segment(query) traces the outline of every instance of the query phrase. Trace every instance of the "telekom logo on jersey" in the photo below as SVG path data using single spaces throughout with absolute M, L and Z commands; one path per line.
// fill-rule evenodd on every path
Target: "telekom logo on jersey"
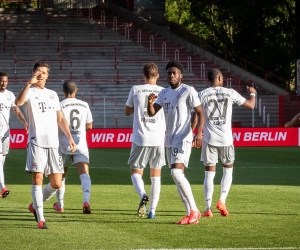
M 46 103 L 44 102 L 40 102 L 38 103 L 40 110 L 41 108 L 42 112 L 46 112 Z
M 235 147 L 236 146 L 300 146 L 300 128 L 233 128 L 233 139 Z M 89 148 L 130 148 L 132 141 L 132 128 L 113 128 L 109 129 L 103 128 L 94 128 L 88 132 L 86 137 Z M 27 140 L 27 135 L 25 130 L 21 129 L 12 129 L 10 132 L 10 136 L 11 148 L 26 148 Z

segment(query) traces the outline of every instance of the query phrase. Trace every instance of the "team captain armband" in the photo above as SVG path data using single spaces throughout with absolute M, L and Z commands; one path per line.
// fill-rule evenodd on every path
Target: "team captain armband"
M 257 96 L 253 93 L 250 93 L 250 96 Z

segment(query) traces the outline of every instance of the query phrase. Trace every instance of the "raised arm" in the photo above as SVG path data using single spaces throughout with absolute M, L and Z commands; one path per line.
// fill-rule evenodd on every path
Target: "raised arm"
M 255 104 L 257 91 L 254 89 L 256 88 L 250 87 L 247 86 L 247 92 L 250 93 L 250 98 L 243 103 L 242 106 L 247 108 L 249 109 L 253 109 L 255 108 Z
M 26 95 L 28 91 L 28 90 L 31 86 L 32 85 L 36 84 L 38 82 L 38 78 L 43 72 L 39 71 L 41 70 L 36 70 L 32 75 L 32 76 L 28 82 L 26 83 L 24 87 L 17 96 L 15 100 L 15 104 L 18 106 L 22 106 L 24 104 Z
M 154 116 L 161 108 L 161 106 L 159 104 L 155 103 L 153 105 L 153 103 L 157 98 L 157 96 L 153 93 L 151 93 L 148 97 L 148 99 L 147 112 L 150 117 Z
M 29 82 L 28 81 L 16 97 L 15 102 L 16 105 L 18 106 L 22 106 L 25 102 L 25 98 L 28 91 L 28 90 L 32 84 Z
M 287 128 L 292 127 L 299 124 L 300 122 L 300 113 L 296 114 L 298 115 L 295 115 L 291 121 L 285 123 L 284 126 L 285 127 Z

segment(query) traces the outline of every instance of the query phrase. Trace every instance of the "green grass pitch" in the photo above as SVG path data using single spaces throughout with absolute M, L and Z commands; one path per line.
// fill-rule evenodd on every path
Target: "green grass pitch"
M 230 213 L 228 217 L 222 217 L 214 207 L 214 218 L 201 218 L 197 225 L 174 225 L 185 213 L 183 205 L 179 197 L 167 166 L 162 169 L 162 189 L 155 220 L 149 220 L 145 218 L 139 218 L 136 214 L 139 199 L 131 183 L 129 168 L 127 164 L 130 149 L 90 149 L 90 173 L 92 181 L 91 206 L 92 215 L 82 214 L 82 193 L 79 178 L 75 167 L 70 168 L 66 181 L 65 213 L 56 213 L 52 207 L 55 197 L 45 203 L 44 207 L 48 230 L 38 230 L 33 216 L 28 210 L 28 206 L 31 201 L 31 176 L 25 172 L 26 150 L 11 149 L 6 159 L 5 166 L 5 175 L 6 185 L 12 192 L 6 199 L 0 199 L 0 230 L 1 234 L 0 243 L 0 250 L 13 249 L 86 249 L 190 249 L 194 248 L 203 249 L 214 249 L 218 248 L 227 249 L 300 249 L 300 165 L 299 158 L 300 148 L 288 147 L 262 147 L 260 148 L 236 148 L 236 159 L 233 177 L 233 184 L 227 200 L 227 207 Z M 203 186 L 204 173 L 203 164 L 199 161 L 200 155 L 200 149 L 193 149 L 189 166 L 185 173 L 192 186 L 197 205 L 202 212 L 204 209 Z M 213 205 L 218 201 L 222 171 L 221 165 L 218 165 L 215 181 L 215 191 L 213 199 Z M 144 175 L 146 190 L 150 194 L 149 169 L 147 168 Z M 48 178 L 44 178 L 44 184 L 48 183 Z

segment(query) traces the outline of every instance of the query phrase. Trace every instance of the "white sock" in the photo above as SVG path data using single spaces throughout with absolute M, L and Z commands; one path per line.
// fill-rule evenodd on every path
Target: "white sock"
M 91 185 L 91 180 L 89 175 L 87 174 L 81 174 L 80 176 L 81 184 L 83 195 L 83 203 L 86 202 L 88 202 L 88 204 L 90 199 Z
M 187 215 L 190 215 L 190 206 L 187 200 L 184 196 L 179 186 L 177 185 L 176 185 L 178 193 L 183 203 L 186 210 Z
M 187 200 L 189 204 L 191 210 L 196 211 L 198 211 L 198 209 L 195 202 L 190 184 L 189 183 L 184 174 L 183 174 L 181 169 L 176 169 L 172 168 L 171 171 L 172 177 L 175 183 L 180 189 L 183 195 Z
M 58 206 L 60 208 L 64 208 L 64 202 L 65 186 L 65 179 L 67 178 L 62 178 L 62 183 L 61 187 L 57 190 L 56 195 Z
M 210 209 L 211 211 L 212 198 L 214 191 L 214 179 L 216 172 L 212 171 L 205 171 L 205 177 L 203 187 L 204 185 L 204 195 L 205 207 L 206 211 Z
M 221 182 L 221 189 L 220 200 L 225 204 L 226 199 L 229 193 L 230 187 L 231 189 L 232 180 L 233 168 L 224 168 L 223 166 L 223 176 Z
M 57 189 L 52 188 L 49 182 L 44 188 L 43 191 L 43 200 L 44 202 L 47 201 L 56 193 Z
M 1 189 L 5 187 L 4 178 L 4 166 L 3 155 L 1 152 L 0 157 L 0 192 L 1 190 Z
M 159 176 L 157 177 L 150 177 L 151 181 L 150 198 L 150 208 L 149 212 L 152 212 L 152 214 L 155 214 L 156 208 L 160 197 L 161 185 L 161 177 Z
M 31 193 L 32 193 L 33 204 L 33 208 L 35 209 L 38 221 L 38 222 L 43 221 L 45 221 L 43 210 L 43 195 L 42 186 L 40 185 L 32 185 L 32 189 Z
M 131 177 L 132 182 L 135 190 L 138 194 L 142 199 L 145 194 L 146 194 L 144 186 L 144 182 L 141 175 L 139 174 L 132 174 Z

